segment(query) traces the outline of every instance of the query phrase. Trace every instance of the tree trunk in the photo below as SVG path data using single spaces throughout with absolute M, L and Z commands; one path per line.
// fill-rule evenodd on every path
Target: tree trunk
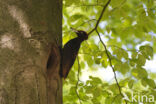
M 62 104 L 62 80 L 59 73 L 60 67 L 61 57 L 60 53 L 62 28 L 62 0 L 0 0 L 0 104 Z

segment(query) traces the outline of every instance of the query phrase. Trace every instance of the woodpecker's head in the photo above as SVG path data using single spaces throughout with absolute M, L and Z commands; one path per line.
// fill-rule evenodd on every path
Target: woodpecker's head
M 76 33 L 78 37 L 84 39 L 82 40 L 87 40 L 88 39 L 88 35 L 85 31 L 73 29 L 72 27 L 72 30 Z
M 88 35 L 85 31 L 79 30 L 75 32 L 79 38 L 81 38 L 85 40 L 89 39 L 88 38 Z

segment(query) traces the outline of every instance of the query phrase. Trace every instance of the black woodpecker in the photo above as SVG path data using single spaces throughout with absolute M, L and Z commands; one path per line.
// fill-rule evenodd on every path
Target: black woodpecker
M 62 50 L 62 73 L 61 71 L 62 76 L 64 79 L 67 78 L 69 72 L 75 61 L 76 57 L 77 57 L 80 46 L 83 41 L 88 39 L 88 35 L 85 31 L 79 30 L 75 30 L 74 28 L 74 31 L 77 35 L 77 37 L 68 41 L 64 46 L 64 48 Z

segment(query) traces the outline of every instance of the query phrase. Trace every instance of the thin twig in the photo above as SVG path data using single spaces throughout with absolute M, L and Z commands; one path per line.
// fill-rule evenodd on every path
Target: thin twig
M 80 73 L 80 67 L 79 58 L 77 56 L 78 65 L 78 69 L 77 80 L 78 78 L 76 85 L 76 93 L 79 100 L 80 104 L 82 104 L 81 99 L 78 93 L 78 85 L 80 81 L 79 75 Z
M 113 67 L 111 58 L 108 52 L 107 48 L 105 44 L 102 40 L 100 35 L 97 29 L 96 30 L 96 31 L 99 37 L 100 41 L 104 47 L 105 49 L 106 54 L 109 60 L 110 65 L 113 71 L 115 80 L 119 90 L 120 95 L 123 97 L 124 97 L 122 93 L 121 88 L 117 79 L 117 78 L 114 67 Z M 127 104 L 127 101 L 125 99 L 125 103 Z
M 95 26 L 88 34 L 89 35 L 94 31 L 96 30 L 102 18 L 105 11 L 107 7 L 111 1 L 112 0 L 109 0 L 103 8 L 103 9 L 99 17 Z

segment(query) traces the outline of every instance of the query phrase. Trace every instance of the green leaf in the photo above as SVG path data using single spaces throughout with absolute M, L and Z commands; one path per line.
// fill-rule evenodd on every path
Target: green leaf
M 102 93 L 101 94 L 102 90 L 103 89 L 97 88 L 96 87 L 93 93 L 93 96 L 94 98 L 99 97 Z M 97 94 L 97 92 L 98 92 L 98 93 Z
M 153 79 L 145 78 L 143 79 L 142 80 L 142 84 L 145 86 L 149 85 L 150 87 L 155 88 L 156 88 L 156 85 Z
M 142 46 L 140 47 L 140 51 L 149 61 L 152 57 L 153 59 L 153 48 L 151 46 L 145 45 L 147 46 Z
M 118 60 L 119 59 L 123 58 L 128 59 L 128 54 L 124 49 L 116 48 L 115 50 L 114 48 L 113 54 L 117 55 Z
M 80 0 L 65 0 L 65 5 L 69 5 L 67 6 L 74 4 L 79 4 L 80 2 Z
M 90 65 L 90 68 L 93 64 L 94 63 L 92 57 L 88 55 L 84 55 L 84 60 L 86 60 L 89 67 Z
M 130 59 L 129 62 L 130 60 L 130 65 L 133 67 L 136 65 L 137 59 Z
M 146 61 L 146 59 L 144 55 L 139 54 L 137 59 L 136 62 L 137 60 L 137 65 L 140 66 L 144 66 Z
M 136 59 L 138 54 L 137 52 L 132 52 L 132 59 Z
M 116 71 L 121 69 L 122 62 L 121 64 L 121 62 L 117 62 L 114 66 L 114 68 Z
M 122 96 L 120 95 L 117 96 L 116 95 L 114 99 L 116 100 L 113 101 L 113 104 L 122 104 Z
M 98 0 L 98 4 L 103 5 L 104 5 L 109 1 L 107 0 Z
M 103 61 L 105 60 L 101 60 L 102 65 L 104 68 L 108 68 L 107 67 L 109 63 L 108 64 L 107 60 Z
M 120 6 L 120 4 L 125 0 L 121 0 L 115 1 L 117 0 L 112 0 L 111 2 L 111 6 L 114 7 L 112 8 Z
M 93 104 L 100 104 L 100 102 L 95 98 L 92 99 Z
M 107 97 L 105 101 L 105 104 L 112 104 L 113 98 L 109 97 Z
M 121 72 L 122 74 L 126 74 L 129 70 L 130 68 L 128 64 L 126 63 L 119 62 L 115 64 L 114 67 L 115 70 Z
M 79 83 L 78 86 L 83 86 L 85 84 L 83 83 Z
M 85 62 L 83 60 L 80 64 L 80 66 L 83 70 L 85 67 Z
M 156 88 L 156 85 L 153 79 L 148 79 L 147 83 L 150 87 L 155 88 Z
M 134 81 L 135 80 L 130 80 L 128 83 L 128 87 L 131 89 L 133 87 Z
M 72 95 L 76 94 L 75 90 L 75 86 L 74 86 L 70 88 L 70 94 Z
M 79 91 L 78 90 L 79 96 L 80 98 L 84 100 L 87 100 L 89 98 L 84 91 L 84 88 L 81 87 Z
M 143 68 L 138 67 L 134 69 L 131 71 L 131 72 L 133 76 L 140 79 L 145 78 L 147 78 L 148 74 L 146 70 Z
M 93 44 L 90 45 L 90 46 L 93 51 L 97 53 L 97 52 L 99 49 L 97 45 Z
M 123 63 L 122 66 L 121 70 L 119 71 L 123 74 L 126 74 L 129 70 L 130 68 L 128 64 L 127 63 Z
M 126 86 L 128 83 L 130 79 L 129 78 L 125 78 L 127 79 L 124 79 L 119 82 L 120 86 Z
M 92 94 L 94 89 L 92 86 L 85 86 L 84 89 L 85 87 L 85 92 L 88 94 Z
M 118 88 L 117 84 L 113 84 L 109 86 L 109 90 L 113 92 L 114 94 L 118 94 L 119 92 L 119 90 L 115 88 Z
M 76 82 L 76 75 L 74 71 L 72 69 L 69 73 L 68 78 L 71 80 L 69 80 L 71 84 L 75 84 Z
M 147 82 L 148 81 L 147 78 L 143 78 L 142 80 L 141 78 L 141 84 L 146 87 L 148 85 Z
M 93 82 L 97 84 L 101 84 L 102 82 L 100 78 L 96 77 L 89 76 L 89 77 L 92 81 Z
M 100 62 L 101 58 L 95 58 L 95 62 L 96 64 L 100 64 Z

